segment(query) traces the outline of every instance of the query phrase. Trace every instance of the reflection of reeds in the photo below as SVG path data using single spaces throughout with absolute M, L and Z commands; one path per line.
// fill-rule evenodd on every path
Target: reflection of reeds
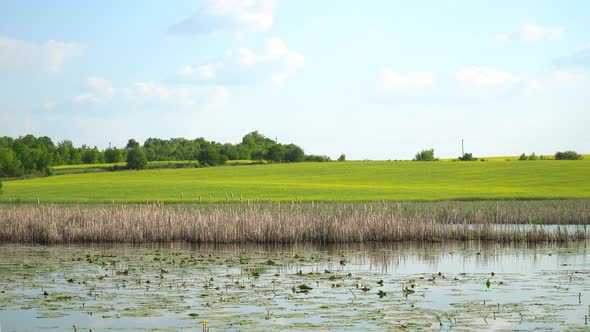
M 587 225 L 590 221 L 590 201 L 572 200 L 568 201 L 487 201 L 465 202 L 347 203 L 332 203 L 274 204 L 270 203 L 246 204 L 163 205 L 159 204 L 139 205 L 108 205 L 94 206 L 74 205 L 0 205 L 0 242 L 41 243 L 107 242 L 160 242 L 183 241 L 199 243 L 220 243 L 243 242 L 274 243 L 306 242 L 323 243 L 418 240 L 491 240 L 507 242 L 514 241 L 560 241 L 590 238 L 590 232 L 583 226 L 572 228 L 564 225 Z M 544 226 L 548 224 L 558 224 L 563 226 Z

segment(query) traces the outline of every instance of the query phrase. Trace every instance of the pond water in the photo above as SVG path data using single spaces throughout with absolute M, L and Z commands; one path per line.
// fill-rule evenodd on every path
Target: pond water
M 398 243 L 379 243 L 326 246 L 304 245 L 272 246 L 252 245 L 204 246 L 182 244 L 150 245 L 27 246 L 10 244 L 0 245 L 0 331 L 132 331 L 313 330 L 318 331 L 407 329 L 462 330 L 588 330 L 590 322 L 584 318 L 590 314 L 590 241 L 556 244 L 505 244 L 480 242 Z

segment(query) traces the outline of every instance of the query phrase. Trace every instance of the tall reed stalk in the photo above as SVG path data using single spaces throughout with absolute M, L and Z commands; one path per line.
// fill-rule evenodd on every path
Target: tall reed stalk
M 92 242 L 126 242 L 130 243 L 183 241 L 195 243 L 240 243 L 244 242 L 263 243 L 332 243 L 419 240 L 433 241 L 446 240 L 492 240 L 505 242 L 520 241 L 564 241 L 590 238 L 590 230 L 586 227 L 590 222 L 590 201 L 580 200 L 558 201 L 509 201 L 369 203 L 301 203 L 281 204 L 277 203 L 183 204 L 165 206 L 161 204 L 123 205 L 44 205 L 0 204 L 0 243 L 69 243 Z

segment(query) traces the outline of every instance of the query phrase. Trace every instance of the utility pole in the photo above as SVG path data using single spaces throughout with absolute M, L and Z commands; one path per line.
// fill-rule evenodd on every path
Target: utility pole
M 462 146 L 462 153 L 461 155 L 463 158 L 464 154 L 464 141 L 462 138 L 461 142 Z

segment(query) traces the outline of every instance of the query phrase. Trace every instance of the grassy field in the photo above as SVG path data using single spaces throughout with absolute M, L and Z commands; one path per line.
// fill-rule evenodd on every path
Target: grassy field
M 209 202 L 209 195 L 212 202 L 237 201 L 242 197 L 244 201 L 290 201 L 294 200 L 315 201 L 443 200 L 456 199 L 529 199 L 590 198 L 590 159 L 578 161 L 443 162 L 352 162 L 277 164 L 228 167 L 193 168 L 107 172 L 84 174 L 73 174 L 5 182 L 1 201 L 36 201 L 38 197 L 43 202 L 144 202 L 148 201 L 185 202 Z

